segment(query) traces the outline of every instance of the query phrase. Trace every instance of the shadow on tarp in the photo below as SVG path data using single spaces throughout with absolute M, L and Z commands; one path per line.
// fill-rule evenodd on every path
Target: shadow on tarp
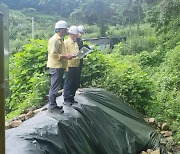
M 64 106 L 65 114 L 51 113 L 47 111 L 43 111 L 39 113 L 32 118 L 24 122 L 18 127 L 6 131 L 6 154 L 82 154 L 136 154 L 147 148 L 154 149 L 158 147 L 160 140 L 159 136 L 155 130 L 149 126 L 138 113 L 135 112 L 131 109 L 121 100 L 116 97 L 112 94 L 102 89 L 87 88 L 82 90 L 81 94 L 76 94 L 76 99 L 79 103 L 70 107 Z M 62 106 L 63 99 L 62 96 L 57 98 L 57 103 Z

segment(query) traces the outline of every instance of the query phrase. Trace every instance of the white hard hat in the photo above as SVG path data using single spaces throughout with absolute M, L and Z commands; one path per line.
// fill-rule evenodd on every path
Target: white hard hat
M 84 33 L 84 27 L 81 25 L 79 25 L 78 28 L 80 33 Z
M 78 35 L 79 33 L 78 27 L 74 26 L 72 26 L 70 27 L 68 32 L 71 34 Z
M 55 29 L 64 28 L 69 28 L 67 26 L 67 22 L 65 21 L 58 21 L 55 25 Z

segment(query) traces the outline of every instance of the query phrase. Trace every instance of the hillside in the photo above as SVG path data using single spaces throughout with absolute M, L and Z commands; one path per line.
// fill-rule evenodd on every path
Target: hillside
M 18 0 L 16 6 L 14 1 L 10 0 L 3 1 L 10 9 L 10 49 L 11 53 L 10 60 L 10 97 L 7 102 L 6 107 L 7 119 L 11 118 L 22 113 L 26 109 L 32 106 L 40 106 L 46 103 L 45 99 L 49 86 L 49 79 L 46 66 L 47 56 L 47 40 L 54 32 L 54 23 L 61 19 L 68 21 L 69 25 L 77 24 L 81 24 L 85 25 L 86 33 L 83 38 L 107 36 L 127 36 L 127 41 L 118 43 L 113 49 L 106 48 L 100 51 L 97 47 L 95 51 L 84 60 L 84 66 L 82 76 L 81 87 L 100 87 L 112 92 L 117 96 L 125 100 L 132 107 L 146 116 L 150 117 L 154 117 L 161 122 L 166 122 L 173 131 L 173 145 L 180 144 L 180 104 L 180 63 L 180 46 L 179 42 L 180 38 L 180 31 L 179 33 L 180 21 L 179 17 L 180 3 L 178 0 L 155 0 L 145 1 L 134 0 L 136 1 L 115 0 L 111 1 L 107 0 L 92 0 L 72 1 L 68 0 L 64 3 L 60 0 L 56 0 L 57 3 L 52 3 L 52 0 L 46 1 L 41 0 L 37 1 L 30 0 L 26 1 Z M 34 19 L 34 39 L 30 40 L 32 37 L 32 16 Z
M 54 24 L 57 20 L 62 19 L 61 17 L 57 16 L 52 16 L 40 13 L 32 9 L 26 9 L 24 10 L 10 10 L 10 49 L 11 53 L 13 53 L 20 49 L 24 44 L 28 43 L 28 42 L 32 37 L 32 16 L 34 19 L 34 34 L 33 34 L 35 39 L 48 39 L 54 33 L 53 28 L 54 30 Z

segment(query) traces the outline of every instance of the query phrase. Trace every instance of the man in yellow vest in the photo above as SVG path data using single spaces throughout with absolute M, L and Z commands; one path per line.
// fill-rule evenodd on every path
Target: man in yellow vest
M 80 59 L 75 57 L 73 59 L 69 60 L 68 59 L 68 64 L 66 76 L 64 84 L 64 104 L 69 106 L 73 104 L 74 103 L 78 103 L 78 102 L 74 100 L 75 95 L 77 88 L 77 82 L 79 81 L 78 76 L 78 68 L 80 63 Z M 66 50 L 68 54 L 73 55 L 77 54 L 79 50 L 79 49 L 78 45 L 76 41 L 78 37 L 79 33 L 78 27 L 75 26 L 71 26 L 69 30 L 69 38 L 64 42 L 65 44 Z
M 51 112 L 55 112 L 62 113 L 64 112 L 62 106 L 57 106 L 56 100 L 57 94 L 61 84 L 63 77 L 64 71 L 67 67 L 68 60 L 72 58 L 73 56 L 69 54 L 67 54 L 64 43 L 64 36 L 66 35 L 67 31 L 67 22 L 63 21 L 58 21 L 55 26 L 55 34 L 49 39 L 48 46 L 48 57 L 47 66 L 49 69 L 49 71 L 51 79 L 51 83 L 49 93 L 49 104 L 48 111 Z

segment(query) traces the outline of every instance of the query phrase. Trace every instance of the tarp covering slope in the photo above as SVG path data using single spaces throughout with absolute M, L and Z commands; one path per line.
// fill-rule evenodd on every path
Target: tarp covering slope
M 79 103 L 70 107 L 64 106 L 65 114 L 49 113 L 46 111 L 42 111 L 32 118 L 24 122 L 18 127 L 6 131 L 6 154 L 81 154 L 134 154 L 138 153 L 144 149 L 149 148 L 153 149 L 159 146 L 159 137 L 155 130 L 146 123 L 141 116 L 132 110 L 121 100 L 117 98 L 112 94 L 104 90 L 90 88 L 92 89 L 82 89 L 81 95 L 76 95 L 76 99 Z M 63 101 L 62 97 L 57 97 L 57 102 L 60 106 Z

